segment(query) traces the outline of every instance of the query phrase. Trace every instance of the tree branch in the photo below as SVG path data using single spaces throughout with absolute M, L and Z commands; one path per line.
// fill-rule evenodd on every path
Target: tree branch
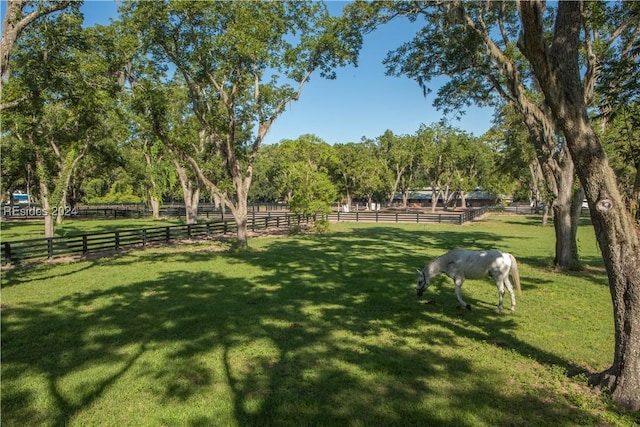
M 15 43 L 26 26 L 27 26 L 39 18 L 53 12 L 65 9 L 71 4 L 71 0 L 66 0 L 51 2 L 45 7 L 39 8 L 25 16 L 21 15 L 24 8 L 29 2 L 26 0 L 8 0 L 6 13 L 2 28 L 2 38 L 0 41 L 0 50 L 1 54 L 0 63 L 0 83 L 6 75 L 8 68 L 11 51 Z

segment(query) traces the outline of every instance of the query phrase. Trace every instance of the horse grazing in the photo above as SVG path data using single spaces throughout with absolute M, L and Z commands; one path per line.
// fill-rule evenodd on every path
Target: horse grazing
M 519 294 L 521 294 L 520 279 L 516 259 L 510 254 L 496 250 L 474 251 L 462 249 L 454 249 L 433 260 L 419 273 L 416 290 L 417 294 L 420 298 L 432 278 L 440 274 L 444 273 L 454 280 L 456 296 L 461 306 L 471 310 L 471 306 L 464 301 L 461 296 L 461 287 L 465 279 L 479 279 L 487 275 L 492 276 L 498 289 L 499 301 L 495 312 L 499 314 L 503 307 L 504 288 L 505 284 L 510 295 L 511 301 L 511 311 L 515 311 L 516 303 L 512 285 L 508 278 L 511 274 Z

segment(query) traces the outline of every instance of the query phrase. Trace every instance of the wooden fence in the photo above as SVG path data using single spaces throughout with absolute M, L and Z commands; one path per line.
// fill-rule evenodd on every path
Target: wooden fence
M 341 222 L 362 222 L 423 223 L 446 223 L 463 224 L 480 216 L 488 210 L 485 206 L 481 208 L 474 209 L 458 212 L 439 212 L 435 213 L 415 212 L 399 212 L 377 211 L 349 212 L 350 213 L 340 212 L 335 212 L 327 216 L 328 221 Z
M 11 264 L 26 260 L 38 259 L 42 260 L 75 255 L 85 255 L 89 253 L 116 250 L 136 245 L 145 246 L 152 243 L 166 243 L 177 240 L 201 238 L 211 235 L 228 233 L 237 231 L 237 224 L 229 219 L 222 221 L 213 221 L 191 225 L 162 226 L 137 229 L 128 229 L 106 232 L 88 233 L 62 237 L 41 238 L 2 242 L 0 246 L 0 254 L 3 264 Z M 248 220 L 248 228 L 253 231 L 273 227 L 286 229 L 304 222 L 308 223 L 310 219 L 296 214 L 281 214 L 283 215 L 250 216 Z
M 2 242 L 0 246 L 0 256 L 5 265 L 33 259 L 51 259 L 57 257 L 84 255 L 93 252 L 116 250 L 136 245 L 145 246 L 152 243 L 167 243 L 174 240 L 202 238 L 211 235 L 237 231 L 237 224 L 231 220 L 216 220 L 192 225 L 162 226 L 73 235 L 64 237 L 40 238 Z M 484 207 L 460 212 L 442 212 L 441 213 L 369 211 L 345 213 L 337 211 L 325 217 L 328 221 L 349 222 L 396 223 L 446 223 L 463 224 L 485 213 L 488 208 Z M 296 214 L 285 213 L 279 214 L 267 213 L 257 214 L 253 212 L 248 219 L 248 228 L 254 231 L 271 227 L 288 228 L 311 220 Z

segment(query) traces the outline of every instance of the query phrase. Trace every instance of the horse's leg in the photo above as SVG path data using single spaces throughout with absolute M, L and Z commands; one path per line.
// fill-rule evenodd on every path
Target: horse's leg
M 499 300 L 498 305 L 495 311 L 498 315 L 500 313 L 503 307 L 504 289 L 504 284 L 503 280 L 499 277 L 496 280 L 496 284 L 498 291 Z
M 516 302 L 515 297 L 515 293 L 512 285 L 507 274 L 505 277 L 504 282 L 508 291 L 510 295 L 511 302 L 511 306 L 510 310 L 515 313 Z
M 465 307 L 466 308 L 470 311 L 471 310 L 471 306 L 464 301 L 461 296 L 461 287 L 464 281 L 464 279 L 459 277 L 454 278 L 455 286 L 455 293 L 461 307 Z

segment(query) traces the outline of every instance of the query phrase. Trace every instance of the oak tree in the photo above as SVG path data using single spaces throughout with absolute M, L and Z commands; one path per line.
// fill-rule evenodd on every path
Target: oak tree
M 229 207 L 236 222 L 238 246 L 242 249 L 248 245 L 247 224 L 248 198 L 256 155 L 267 132 L 289 103 L 296 101 L 314 73 L 326 78 L 335 78 L 335 68 L 355 59 L 355 51 L 347 33 L 342 32 L 337 18 L 331 17 L 323 3 L 309 2 L 234 2 L 141 1 L 125 3 L 121 10 L 127 25 L 141 34 L 145 52 L 149 53 L 160 67 L 172 67 L 180 74 L 187 87 L 193 113 L 199 124 L 199 136 L 206 144 L 211 143 L 221 158 L 226 177 L 233 185 L 228 192 L 198 164 L 198 160 L 187 153 L 182 153 L 192 164 L 202 182 Z

